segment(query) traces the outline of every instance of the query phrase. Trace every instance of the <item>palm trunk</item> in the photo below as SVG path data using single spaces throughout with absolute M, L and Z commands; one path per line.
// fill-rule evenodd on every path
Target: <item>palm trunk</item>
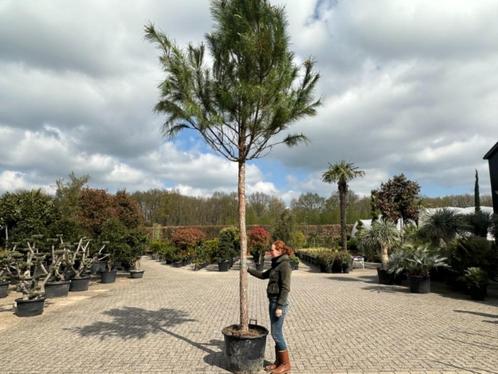
M 388 246 L 384 245 L 382 245 L 381 248 L 381 260 L 383 269 L 387 269 L 387 266 L 389 261 Z
M 249 319 L 248 316 L 248 298 L 247 294 L 248 286 L 247 261 L 247 246 L 246 223 L 245 183 L 245 161 L 239 161 L 238 166 L 238 186 L 239 218 L 240 244 L 240 325 L 242 334 L 248 332 Z
M 339 185 L 340 210 L 340 214 L 341 236 L 341 242 L 342 248 L 343 250 L 347 250 L 346 229 L 346 191 L 344 187 Z

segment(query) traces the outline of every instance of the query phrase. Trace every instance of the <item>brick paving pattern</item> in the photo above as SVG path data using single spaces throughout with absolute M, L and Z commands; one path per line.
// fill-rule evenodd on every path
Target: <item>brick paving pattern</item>
M 0 373 L 227 373 L 223 361 L 221 328 L 238 321 L 238 271 L 223 273 L 206 269 L 194 272 L 186 268 L 174 268 L 146 259 L 141 262 L 146 271 L 143 279 L 120 278 L 115 284 L 93 284 L 89 292 L 49 301 L 42 316 L 21 319 L 13 315 L 11 306 L 15 293 L 5 299 L 0 299 Z M 403 287 L 377 285 L 373 269 L 356 269 L 350 274 L 319 274 L 304 265 L 293 274 L 289 313 L 285 329 L 293 363 L 293 373 L 451 373 L 498 373 L 498 298 L 491 298 L 484 302 L 474 302 L 461 295 L 438 291 L 428 294 L 411 294 Z M 250 316 L 265 326 L 269 325 L 265 292 L 266 281 L 250 278 Z M 273 345 L 270 337 L 267 343 L 267 359 L 273 360 Z

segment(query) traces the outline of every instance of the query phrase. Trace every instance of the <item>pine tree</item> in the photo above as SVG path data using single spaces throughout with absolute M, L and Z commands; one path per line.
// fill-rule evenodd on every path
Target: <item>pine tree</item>
M 475 177 L 474 196 L 474 200 L 475 212 L 477 213 L 481 211 L 480 206 L 480 200 L 479 181 L 478 172 L 476 168 L 475 173 Z
M 210 147 L 225 158 L 238 164 L 238 202 L 241 251 L 240 284 L 240 325 L 243 334 L 248 331 L 247 285 L 247 252 L 245 186 L 246 162 L 263 156 L 280 142 L 292 147 L 307 138 L 302 134 L 288 134 L 284 137 L 276 137 L 294 122 L 305 117 L 315 114 L 320 101 L 313 98 L 313 91 L 319 76 L 314 71 L 314 62 L 309 59 L 304 61 L 302 69 L 294 64 L 294 55 L 289 49 L 289 40 L 286 30 L 286 20 L 284 9 L 270 4 L 269 0 L 212 0 L 211 12 L 215 22 L 215 29 L 205 37 L 212 57 L 212 66 L 205 63 L 206 47 L 202 44 L 196 47 L 190 44 L 186 50 L 179 49 L 165 34 L 157 31 L 153 25 L 146 26 L 146 38 L 156 44 L 162 52 L 160 59 L 166 78 L 160 85 L 161 98 L 154 109 L 167 115 L 163 128 L 166 135 L 173 136 L 183 129 L 192 129 L 198 132 Z

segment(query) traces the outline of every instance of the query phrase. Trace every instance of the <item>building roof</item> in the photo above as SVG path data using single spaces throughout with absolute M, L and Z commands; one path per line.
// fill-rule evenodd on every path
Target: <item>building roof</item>
M 484 155 L 483 159 L 488 159 L 492 157 L 494 153 L 496 153 L 498 150 L 498 142 Z

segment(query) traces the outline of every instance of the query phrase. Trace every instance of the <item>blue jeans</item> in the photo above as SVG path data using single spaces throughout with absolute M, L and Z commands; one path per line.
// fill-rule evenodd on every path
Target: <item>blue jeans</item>
M 288 311 L 288 305 L 280 306 L 283 312 L 282 317 L 275 317 L 275 310 L 279 307 L 277 304 L 277 299 L 269 299 L 269 310 L 271 326 L 271 335 L 275 342 L 276 347 L 279 351 L 283 351 L 287 350 L 287 346 L 283 334 L 283 325 L 285 317 Z

